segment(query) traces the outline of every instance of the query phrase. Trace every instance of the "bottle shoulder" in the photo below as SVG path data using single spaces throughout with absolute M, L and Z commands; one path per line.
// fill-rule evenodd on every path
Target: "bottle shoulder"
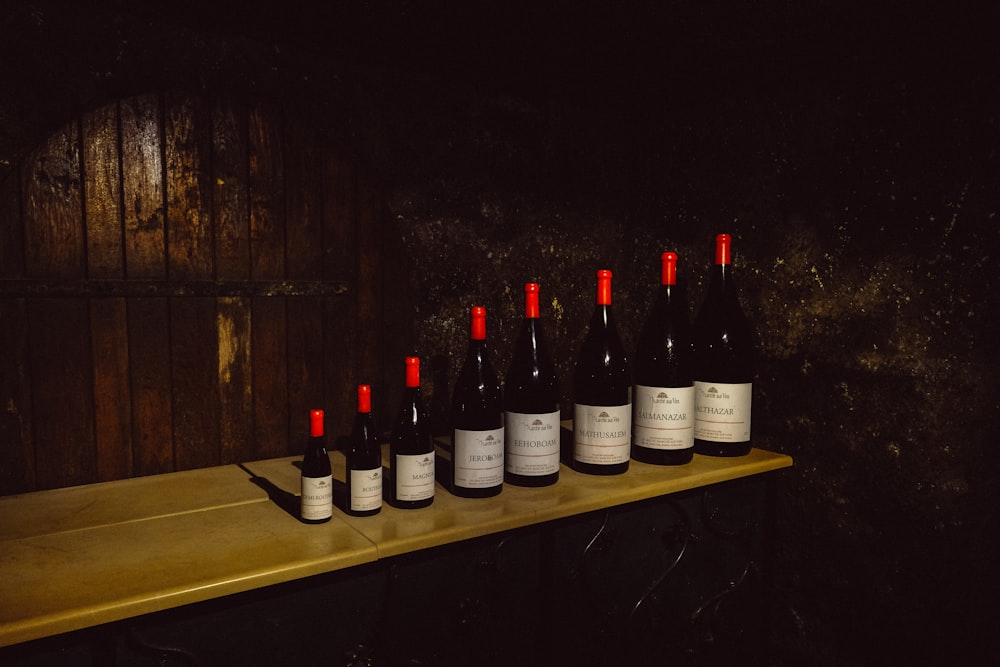
M 608 358 L 627 362 L 627 357 L 623 343 L 613 320 L 600 320 L 595 325 L 592 319 L 592 325 L 588 327 L 582 343 L 579 358 Z

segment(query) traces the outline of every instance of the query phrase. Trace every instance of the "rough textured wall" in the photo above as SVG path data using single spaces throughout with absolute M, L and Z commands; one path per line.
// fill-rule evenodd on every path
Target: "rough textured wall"
M 406 262 L 400 264 L 399 307 L 413 308 L 399 351 L 451 355 L 453 377 L 464 346 L 468 305 L 485 304 L 496 363 L 504 370 L 520 310 L 520 287 L 528 278 L 542 281 L 544 320 L 568 399 L 573 360 L 592 306 L 595 269 L 613 268 L 616 316 L 630 347 L 653 295 L 659 251 L 677 249 L 695 310 L 701 298 L 714 232 L 732 232 L 744 302 L 761 341 L 754 423 L 756 444 L 795 457 L 777 496 L 775 664 L 954 663 L 995 651 L 997 532 L 997 361 L 993 259 L 998 251 L 998 122 L 995 102 L 996 54 L 984 36 L 987 17 L 959 8 L 873 10 L 830 2 L 797 9 L 772 1 L 738 11 L 662 2 L 627 12 L 609 4 L 562 3 L 513 15 L 502 2 L 429 9 L 416 3 L 377 3 L 307 16 L 274 10 L 252 15 L 229 7 L 143 10 L 122 3 L 116 11 L 62 10 L 39 1 L 4 10 L 0 169 L 7 171 L 33 142 L 76 110 L 156 84 L 211 86 L 312 105 L 328 119 L 328 128 L 381 176 Z M 11 54 L 27 52 L 29 67 L 11 68 Z

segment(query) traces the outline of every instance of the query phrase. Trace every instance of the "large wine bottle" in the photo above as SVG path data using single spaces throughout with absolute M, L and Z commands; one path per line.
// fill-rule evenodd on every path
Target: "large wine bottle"
M 486 309 L 480 306 L 472 306 L 470 313 L 470 333 L 466 357 L 455 384 L 452 403 L 453 440 L 452 463 L 452 493 L 462 497 L 488 497 L 498 495 L 502 490 L 504 466 L 504 431 L 502 398 L 498 377 L 492 365 L 486 342 Z
M 694 392 L 692 377 L 691 334 L 687 304 L 677 285 L 677 254 L 665 251 L 661 256 L 661 283 L 652 309 L 640 333 L 634 358 L 635 363 L 633 402 L 632 459 L 662 465 L 687 464 L 693 457 Z
M 733 280 L 731 260 L 731 236 L 719 233 L 716 237 L 715 265 L 705 300 L 695 320 L 693 335 L 694 347 L 695 415 L 694 436 L 696 453 L 717 456 L 737 456 L 747 454 L 751 449 L 751 406 L 755 351 L 752 331 L 740 306 L 736 285 Z
M 357 516 L 367 516 L 379 513 L 382 506 L 382 469 L 380 444 L 371 411 L 371 387 L 365 384 L 357 386 L 357 410 L 346 457 L 346 510 L 349 514 Z
M 589 474 L 606 475 L 625 473 L 629 468 L 632 411 L 630 366 L 613 318 L 611 302 L 611 270 L 598 270 L 597 275 L 597 291 L 595 308 L 588 327 L 574 372 L 574 414 L 573 469 Z
M 333 507 L 333 485 L 330 461 L 325 441 L 324 418 L 324 410 L 311 410 L 309 414 L 310 420 L 310 433 L 305 450 L 301 470 L 300 507 L 300 519 L 306 523 L 322 523 L 331 520 Z
M 392 477 L 392 501 L 395 506 L 405 509 L 423 508 L 432 504 L 435 490 L 435 452 L 421 395 L 420 382 L 420 361 L 418 357 L 407 357 L 405 361 L 405 386 L 399 415 L 392 431 L 390 442 L 390 470 Z
M 540 318 L 538 283 L 527 283 L 524 287 L 524 317 L 521 330 L 516 340 L 504 387 L 505 461 L 505 481 L 520 486 L 539 487 L 553 484 L 558 481 L 560 461 L 560 399 L 557 375 L 545 344 Z

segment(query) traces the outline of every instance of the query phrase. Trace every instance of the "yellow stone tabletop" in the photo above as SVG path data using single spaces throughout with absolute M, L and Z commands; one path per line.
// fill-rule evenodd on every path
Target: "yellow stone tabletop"
M 69 530 L 76 530 L 129 521 L 134 521 L 230 505 L 259 502 L 268 498 L 263 490 L 247 482 L 247 473 L 236 465 L 230 465 L 156 475 L 0 497 L 0 541 Z
M 499 496 L 483 499 L 457 498 L 439 482 L 431 507 L 403 511 L 386 504 L 379 515 L 353 518 L 336 508 L 329 524 L 306 525 L 296 518 L 300 457 L 288 457 L 18 495 L 0 498 L 0 647 L 354 566 L 415 551 L 784 468 L 793 464 L 788 456 L 756 449 L 746 456 L 729 459 L 698 456 L 685 466 L 654 466 L 632 460 L 628 473 L 608 477 L 583 475 L 563 465 L 557 485 L 532 489 L 506 485 Z M 344 455 L 334 450 L 330 455 L 335 482 L 342 488 L 346 475 Z

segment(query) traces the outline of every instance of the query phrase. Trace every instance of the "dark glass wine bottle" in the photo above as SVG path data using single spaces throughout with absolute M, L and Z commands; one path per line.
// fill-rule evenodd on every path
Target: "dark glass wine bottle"
M 727 234 L 718 234 L 716 238 L 715 265 L 705 300 L 695 320 L 693 333 L 694 351 L 695 414 L 694 437 L 696 453 L 717 456 L 738 456 L 747 454 L 751 449 L 751 411 L 755 348 L 752 330 L 740 306 L 736 285 L 733 280 L 731 260 L 731 237 Z
M 431 505 L 434 499 L 435 483 L 435 453 L 426 413 L 422 401 L 420 385 L 420 361 L 418 357 L 407 357 L 405 361 L 406 367 L 404 392 L 399 415 L 392 432 L 390 442 L 390 469 L 392 476 L 392 502 L 397 507 L 405 509 L 416 509 Z
M 331 466 L 325 440 L 324 421 L 324 412 L 320 410 L 311 410 L 309 414 L 310 418 L 310 432 L 303 458 L 301 472 L 300 517 L 304 523 L 322 523 L 331 520 L 333 507 L 333 486 Z
M 630 366 L 613 318 L 611 294 L 612 271 L 600 269 L 597 273 L 597 292 L 595 308 L 588 327 L 574 372 L 574 412 L 573 467 L 580 472 L 599 475 L 621 474 L 628 470 L 630 457 L 632 406 Z
M 365 384 L 357 386 L 357 410 L 346 457 L 346 513 L 356 516 L 370 516 L 380 512 L 382 505 L 382 469 L 380 444 L 371 411 L 371 387 Z
M 472 306 L 470 313 L 470 333 L 466 357 L 455 384 L 452 402 L 453 443 L 452 460 L 452 493 L 462 497 L 490 497 L 501 493 L 504 474 L 504 433 L 502 397 L 498 377 L 492 366 L 486 340 L 486 309 L 480 306 Z
M 661 465 L 687 464 L 693 457 L 694 397 L 690 322 L 686 301 L 677 284 L 677 254 L 665 251 L 661 256 L 661 283 L 652 309 L 640 333 L 634 357 L 633 427 L 631 457 L 639 461 Z
M 505 481 L 518 486 L 540 487 L 558 482 L 560 463 L 560 398 L 557 376 L 545 343 L 540 318 L 538 283 L 527 283 L 524 287 L 524 317 L 521 330 L 515 342 L 511 361 L 504 384 L 505 468 Z

